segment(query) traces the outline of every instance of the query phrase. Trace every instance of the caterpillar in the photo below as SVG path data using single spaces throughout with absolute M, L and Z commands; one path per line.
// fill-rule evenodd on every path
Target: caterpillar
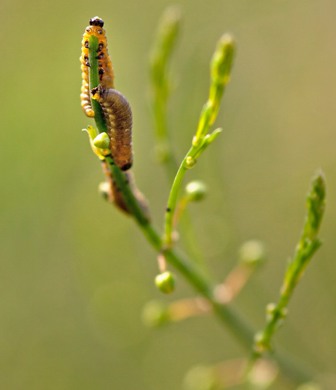
M 107 161 L 102 161 L 102 166 L 106 179 L 107 180 L 103 183 L 102 189 L 108 201 L 115 204 L 118 208 L 127 214 L 131 214 L 131 213 L 127 206 L 122 194 L 116 184 L 106 162 Z M 136 186 L 133 174 L 131 171 L 125 173 L 126 179 L 140 208 L 148 220 L 150 220 L 150 217 L 148 203 L 143 194 L 139 190 Z
M 94 112 L 92 108 L 90 92 L 89 73 L 89 69 L 90 65 L 89 60 L 89 39 L 92 35 L 98 37 L 98 47 L 97 54 L 100 84 L 107 88 L 114 88 L 114 76 L 112 63 L 107 50 L 107 41 L 104 28 L 103 30 L 104 21 L 98 17 L 95 17 L 89 20 L 89 25 L 85 30 L 82 41 L 82 47 L 80 59 L 82 75 L 82 84 L 80 97 L 81 101 L 81 105 L 84 112 L 88 117 L 94 117 Z
M 92 89 L 91 94 L 92 98 L 98 101 L 102 108 L 110 141 L 110 148 L 113 159 L 116 165 L 121 169 L 125 171 L 131 168 L 133 162 L 132 143 L 132 114 L 130 106 L 125 97 L 117 90 L 110 88 L 104 88 L 101 84 L 97 87 Z

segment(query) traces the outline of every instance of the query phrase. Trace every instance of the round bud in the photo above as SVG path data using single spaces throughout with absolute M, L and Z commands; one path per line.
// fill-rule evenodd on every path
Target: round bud
M 207 188 L 204 182 L 197 180 L 189 182 L 186 186 L 185 190 L 187 197 L 189 201 L 199 201 L 203 200 L 207 193 Z
M 190 156 L 189 155 L 186 159 L 185 164 L 186 164 L 186 168 L 189 169 L 193 168 L 196 163 L 196 159 Z
M 287 308 L 283 308 L 281 309 L 277 308 L 276 304 L 272 303 L 269 303 L 266 307 L 266 318 L 268 321 L 272 319 L 275 315 L 279 318 L 279 322 L 280 321 L 287 317 L 288 311 L 288 309 Z
M 169 294 L 173 292 L 175 288 L 175 279 L 174 275 L 170 272 L 166 271 L 157 275 L 155 278 L 155 283 L 158 289 L 162 292 L 166 294 Z
M 145 325 L 149 327 L 156 327 L 161 326 L 169 322 L 170 322 L 170 318 L 168 310 L 166 305 L 159 301 L 150 301 L 144 306 L 142 314 L 142 318 Z
M 251 240 L 246 242 L 241 246 L 239 253 L 240 261 L 245 264 L 248 265 L 252 266 L 256 266 L 265 261 L 265 256 L 266 258 L 264 245 L 261 241 L 255 240 Z
M 110 145 L 110 139 L 107 133 L 105 132 L 103 132 L 99 134 L 93 139 L 93 145 L 98 148 L 103 149 L 109 149 Z
M 269 346 L 266 341 L 265 338 L 264 334 L 262 332 L 258 332 L 254 337 L 254 348 L 257 353 L 263 353 L 269 349 Z

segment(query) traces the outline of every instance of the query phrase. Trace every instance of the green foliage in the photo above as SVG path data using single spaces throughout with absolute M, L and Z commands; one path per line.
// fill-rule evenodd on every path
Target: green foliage
M 253 329 L 228 303 L 247 280 L 250 273 L 242 268 L 253 268 L 265 259 L 264 246 L 256 240 L 245 243 L 240 252 L 240 266 L 219 286 L 204 276 L 204 272 L 193 260 L 176 249 L 176 236 L 179 206 L 179 201 L 183 203 L 182 210 L 188 202 L 201 200 L 207 191 L 205 185 L 199 181 L 189 183 L 184 194 L 181 189 L 186 172 L 193 167 L 209 145 L 216 140 L 223 129 L 212 129 L 218 114 L 223 94 L 230 79 L 235 51 L 235 44 L 232 37 L 226 33 L 219 39 L 210 64 L 210 85 L 208 98 L 201 111 L 197 128 L 191 140 L 191 146 L 177 169 L 169 137 L 167 122 L 167 104 L 171 89 L 171 83 L 168 74 L 168 63 L 177 39 L 180 23 L 180 13 L 174 8 L 164 16 L 152 54 L 151 61 L 152 105 L 156 126 L 157 146 L 161 153 L 161 161 L 166 164 L 168 176 L 172 177 L 172 171 L 176 170 L 168 197 L 163 234 L 158 233 L 139 202 L 138 189 L 130 184 L 129 177 L 114 164 L 113 157 L 108 149 L 104 116 L 97 101 L 92 101 L 98 132 L 89 126 L 88 131 L 93 152 L 108 166 L 108 172 L 123 198 L 129 212 L 138 224 L 150 244 L 157 251 L 161 264 L 167 262 L 185 278 L 202 297 L 208 311 L 212 311 L 231 331 L 237 339 L 248 351 L 253 349 L 248 371 L 252 372 L 260 358 L 270 349 L 271 339 L 275 331 L 286 315 L 289 300 L 309 261 L 320 245 L 317 236 L 324 210 L 325 196 L 325 185 L 323 175 L 319 173 L 313 181 L 312 188 L 307 198 L 307 215 L 302 235 L 293 258 L 288 265 L 278 304 L 268 306 L 266 328 L 256 335 L 253 347 Z M 144 316 L 146 322 L 156 326 L 169 322 L 173 317 L 167 308 L 156 304 L 152 304 L 146 308 Z M 284 374 L 298 384 L 310 378 L 310 374 L 299 370 L 294 366 L 289 367 L 286 358 L 278 353 L 274 358 Z M 98 62 L 96 55 L 98 44 L 96 37 L 91 37 L 89 44 L 90 76 L 90 88 L 98 86 Z M 156 286 L 163 292 L 168 294 L 174 291 L 175 279 L 172 273 L 159 267 L 162 271 L 155 279 Z M 208 389 L 217 388 L 217 382 L 209 384 Z M 229 300 L 226 295 L 230 286 L 232 295 Z M 183 309 L 187 312 L 192 306 L 186 304 Z
M 254 360 L 260 357 L 264 353 L 271 349 L 271 340 L 275 332 L 282 323 L 287 314 L 289 301 L 293 294 L 295 288 L 299 282 L 309 262 L 316 251 L 320 247 L 321 243 L 317 236 L 324 213 L 325 207 L 325 197 L 326 191 L 324 175 L 320 171 L 312 180 L 311 188 L 307 196 L 306 206 L 307 210 L 305 221 L 301 237 L 296 247 L 295 253 L 293 257 L 289 262 L 284 278 L 279 300 L 276 304 L 269 304 L 267 307 L 267 323 L 264 329 L 256 335 L 253 358 Z

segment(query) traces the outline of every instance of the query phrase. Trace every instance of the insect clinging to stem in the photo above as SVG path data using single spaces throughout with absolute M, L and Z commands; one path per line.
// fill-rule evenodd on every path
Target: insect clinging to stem
M 97 58 L 98 62 L 99 82 L 106 88 L 114 88 L 114 74 L 111 60 L 108 53 L 107 46 L 107 41 L 105 31 L 103 28 L 104 24 L 103 20 L 99 17 L 95 17 L 90 20 L 89 25 L 85 30 L 82 40 L 81 55 L 80 59 L 82 75 L 82 84 L 80 97 L 82 109 L 88 117 L 94 117 L 94 112 L 92 108 L 90 92 L 89 73 L 89 69 L 90 65 L 89 60 L 89 38 L 93 36 L 97 37 L 99 43 L 98 44 Z
M 102 108 L 108 133 L 110 140 L 110 149 L 115 163 L 121 170 L 127 170 L 131 167 L 133 162 L 132 143 L 132 114 L 130 106 L 125 97 L 118 91 L 112 88 L 106 89 L 99 85 L 99 86 L 91 90 L 92 98 L 97 100 L 100 104 Z

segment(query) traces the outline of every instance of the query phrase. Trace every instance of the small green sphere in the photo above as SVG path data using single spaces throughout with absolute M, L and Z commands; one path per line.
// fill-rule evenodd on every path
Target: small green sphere
M 149 327 L 158 327 L 166 324 L 170 322 L 170 318 L 168 310 L 166 305 L 163 303 L 159 301 L 150 301 L 144 306 L 142 314 L 142 318 L 145 325 Z
M 103 149 L 109 149 L 110 143 L 110 139 L 107 133 L 105 132 L 103 132 L 99 134 L 93 139 L 93 145 L 98 148 Z
M 248 265 L 252 266 L 256 266 L 264 262 L 266 257 L 266 253 L 265 250 L 264 245 L 261 241 L 255 240 L 249 240 L 242 245 L 239 252 L 240 261 L 245 264 Z
M 203 200 L 207 194 L 207 187 L 204 182 L 197 180 L 188 183 L 185 188 L 185 191 L 189 201 L 195 201 L 195 202 Z
M 168 294 L 172 293 L 175 289 L 175 279 L 174 275 L 170 272 L 166 271 L 157 275 L 155 278 L 155 283 L 158 289 L 162 292 L 166 294 Z

